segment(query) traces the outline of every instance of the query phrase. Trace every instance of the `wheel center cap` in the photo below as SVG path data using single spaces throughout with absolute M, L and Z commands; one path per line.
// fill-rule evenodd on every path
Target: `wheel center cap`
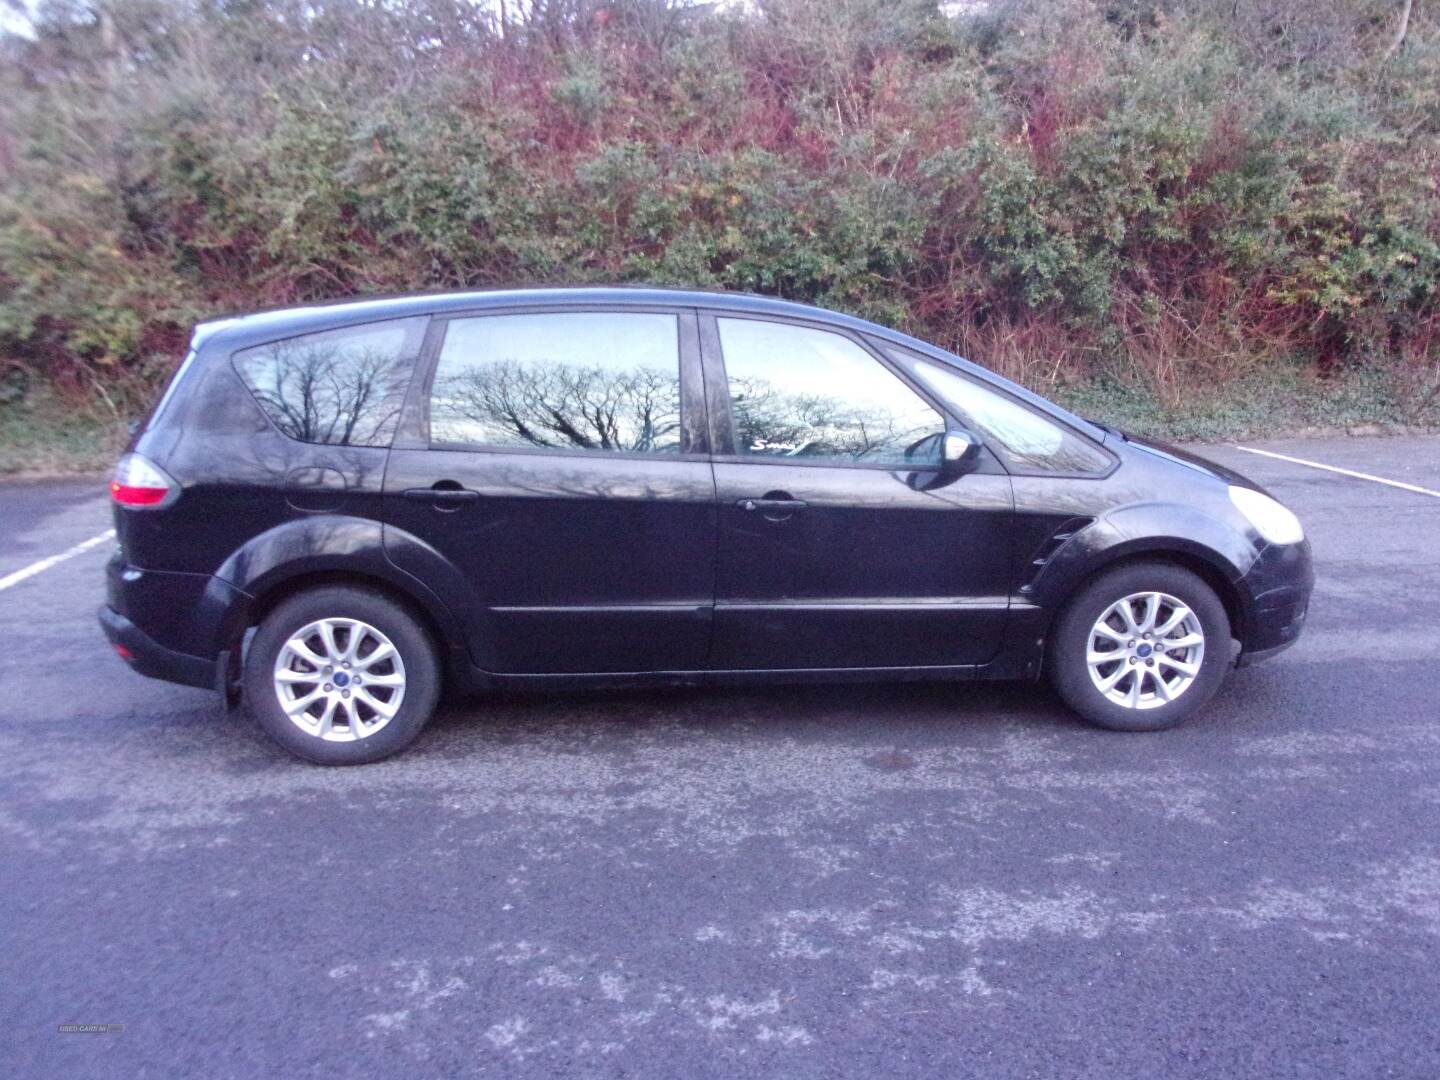
M 333 683 L 338 686 L 343 687 L 347 686 L 350 680 L 350 676 L 343 672 L 336 672 L 333 677 Z
M 1152 646 L 1147 643 L 1140 645 L 1137 649 L 1137 653 L 1140 658 L 1148 658 L 1152 653 Z

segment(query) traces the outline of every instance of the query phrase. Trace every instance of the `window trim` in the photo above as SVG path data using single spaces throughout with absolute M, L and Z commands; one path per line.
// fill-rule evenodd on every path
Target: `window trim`
M 712 446 L 727 448 L 710 456 L 715 463 L 817 468 L 861 469 L 894 473 L 938 473 L 944 468 L 942 464 L 849 462 L 773 457 L 743 453 L 736 450 L 735 428 L 718 322 L 722 318 L 794 326 L 840 336 L 856 345 L 940 416 L 947 430 L 971 431 L 945 403 L 901 366 L 879 350 L 861 333 L 821 320 L 715 308 L 699 308 L 701 341 L 711 425 Z M 989 446 L 983 433 L 972 432 L 986 447 L 987 453 L 978 472 L 1006 472 L 1004 464 Z
M 1089 480 L 1103 480 L 1109 478 L 1119 466 L 1119 458 L 1108 448 L 1059 418 L 1020 399 L 987 380 L 975 377 L 958 366 L 917 352 L 900 345 L 886 342 L 877 346 L 897 364 L 905 367 L 910 378 L 916 382 L 922 381 L 908 369 L 918 363 L 930 363 L 948 370 L 958 377 L 986 391 L 993 393 L 1019 408 L 1071 434 L 1100 453 L 1110 463 L 1105 470 L 1094 472 L 1081 472 L 1038 469 L 1010 462 L 1006 452 L 998 451 L 990 444 L 997 441 L 983 432 L 971 432 L 982 441 L 1010 475 L 1017 477 Z M 890 356 L 892 350 L 899 356 Z M 971 430 L 968 425 L 962 425 L 967 430 Z
M 249 343 L 233 349 L 228 353 L 228 365 L 272 430 L 283 438 L 300 445 L 375 450 L 387 450 L 400 445 L 410 400 L 426 357 L 431 318 L 429 314 L 410 314 L 284 334 L 278 337 Z M 345 334 L 354 331 L 359 332 L 393 323 L 427 324 L 408 331 L 419 339 L 412 355 L 401 356 L 396 363 L 406 363 L 405 390 L 399 395 L 400 405 L 395 426 L 388 441 L 377 443 L 342 443 L 316 442 L 297 438 L 281 429 L 261 400 L 242 370 L 239 358 L 242 354 L 306 338 Z M 179 384 L 179 371 L 169 389 Z M 160 405 L 166 405 L 170 393 L 167 389 L 166 399 Z M 186 363 L 195 355 L 193 351 Z M 407 339 L 407 347 L 413 343 Z
M 583 303 L 535 303 L 460 310 L 433 315 L 422 353 L 419 375 L 413 382 L 402 420 L 404 441 L 397 435 L 394 448 L 487 454 L 573 457 L 599 460 L 608 459 L 693 462 L 710 460 L 705 414 L 698 334 L 694 308 L 649 304 Z M 659 453 L 647 451 L 597 450 L 566 447 L 507 446 L 497 444 L 439 441 L 432 437 L 430 410 L 433 385 L 450 322 L 482 318 L 533 314 L 555 315 L 578 314 L 655 314 L 673 316 L 677 323 L 677 349 L 680 402 L 680 453 Z

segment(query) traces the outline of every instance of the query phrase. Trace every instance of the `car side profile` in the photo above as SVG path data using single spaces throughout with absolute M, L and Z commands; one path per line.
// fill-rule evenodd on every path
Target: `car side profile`
M 579 288 L 475 292 L 350 301 L 202 323 L 177 374 L 119 463 L 111 486 L 118 540 L 99 621 L 117 652 L 140 674 L 220 691 L 294 754 L 328 765 L 372 762 L 399 751 L 420 733 L 444 688 L 467 694 L 499 688 L 742 681 L 1048 678 L 1079 714 L 1109 729 L 1156 730 L 1178 724 L 1212 698 L 1230 666 L 1260 660 L 1294 643 L 1304 624 L 1313 578 L 1309 547 L 1297 518 L 1246 478 L 1186 453 L 1098 426 L 935 346 L 858 319 L 772 298 L 645 288 Z

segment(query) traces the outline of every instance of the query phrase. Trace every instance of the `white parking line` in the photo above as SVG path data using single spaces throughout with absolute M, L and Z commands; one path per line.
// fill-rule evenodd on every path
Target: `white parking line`
M 62 552 L 31 564 L 0 579 L 0 591 L 7 589 L 64 561 L 79 555 L 115 537 L 115 530 L 111 529 L 101 534 L 86 540 Z
M 1440 498 L 1440 491 L 1433 490 L 1416 485 L 1294 457 L 1265 450 L 1236 445 L 1235 449 L 1339 474 L 1353 478 L 1365 480 L 1433 497 Z

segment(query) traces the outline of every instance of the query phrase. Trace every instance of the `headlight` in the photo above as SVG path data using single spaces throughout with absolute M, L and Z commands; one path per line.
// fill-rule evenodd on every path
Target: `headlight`
M 1305 538 L 1303 528 L 1296 515 L 1276 500 L 1258 491 L 1242 487 L 1232 486 L 1228 488 L 1231 501 L 1265 539 L 1273 544 L 1284 545 L 1299 543 Z

